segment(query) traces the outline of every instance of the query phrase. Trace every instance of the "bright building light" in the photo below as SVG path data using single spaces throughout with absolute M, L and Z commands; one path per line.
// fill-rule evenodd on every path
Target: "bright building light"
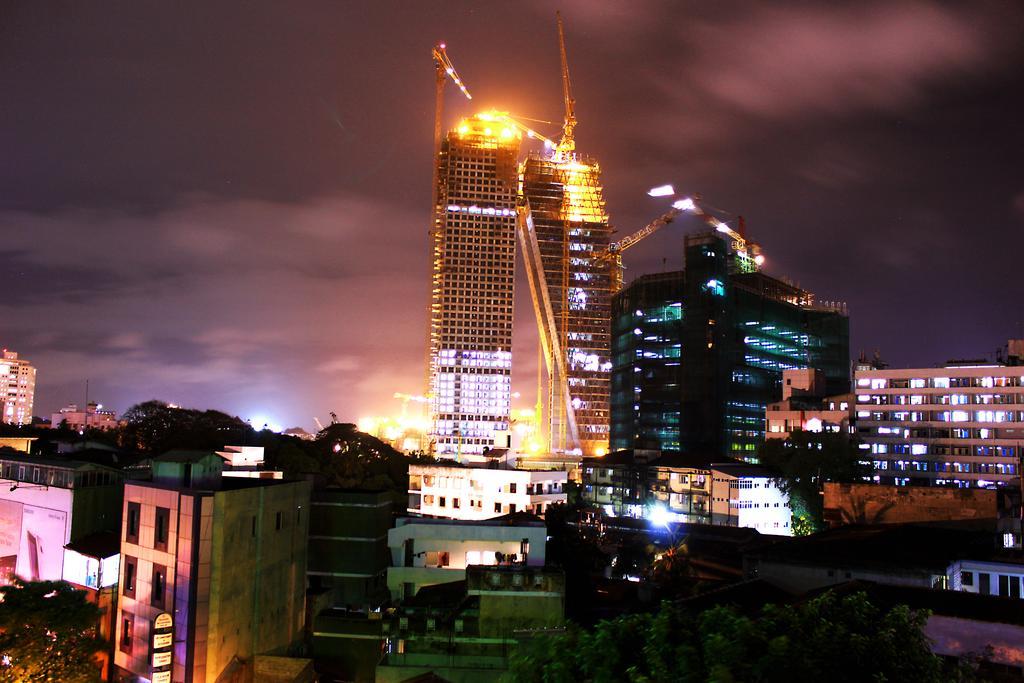
M 765 257 L 761 254 L 759 254 L 754 257 L 754 261 L 756 265 L 761 266 L 763 265 L 765 261 Z
M 654 187 L 648 191 L 648 195 L 652 197 L 657 197 L 670 196 L 674 194 L 674 189 L 672 185 L 664 185 L 660 186 Z
M 263 415 L 257 415 L 249 419 L 249 423 L 253 429 L 258 431 L 267 430 L 280 433 L 279 432 L 283 431 L 283 427 L 268 417 Z
M 647 518 L 653 525 L 668 528 L 669 523 L 673 521 L 673 515 L 664 505 L 655 505 L 648 508 Z

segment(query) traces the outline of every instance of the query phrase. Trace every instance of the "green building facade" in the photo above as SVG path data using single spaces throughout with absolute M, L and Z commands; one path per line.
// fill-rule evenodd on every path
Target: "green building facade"
M 686 237 L 685 246 L 686 270 L 639 277 L 615 297 L 612 310 L 612 342 L 611 449 L 654 448 L 752 459 L 764 438 L 766 405 L 781 399 L 782 373 L 787 369 L 814 367 L 825 372 L 828 393 L 849 392 L 849 321 L 842 306 L 816 304 L 812 293 L 761 272 L 751 261 L 734 254 L 731 241 L 714 231 Z

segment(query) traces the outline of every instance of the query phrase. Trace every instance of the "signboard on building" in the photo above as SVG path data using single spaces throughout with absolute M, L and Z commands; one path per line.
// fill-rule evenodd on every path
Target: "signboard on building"
M 171 682 L 172 649 L 173 641 L 173 617 L 168 613 L 160 613 L 153 621 L 153 639 L 151 651 L 152 683 L 156 683 L 160 681 Z

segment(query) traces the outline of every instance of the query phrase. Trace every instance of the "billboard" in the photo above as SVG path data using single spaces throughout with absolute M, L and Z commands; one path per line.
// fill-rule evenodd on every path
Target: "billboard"
M 47 580 L 61 580 L 67 520 L 67 512 L 26 504 L 22 506 L 20 543 L 17 565 L 17 575 L 24 579 L 32 581 Z
M 22 512 L 22 504 L 18 502 L 0 499 L 0 585 L 10 585 L 16 570 L 21 538 Z

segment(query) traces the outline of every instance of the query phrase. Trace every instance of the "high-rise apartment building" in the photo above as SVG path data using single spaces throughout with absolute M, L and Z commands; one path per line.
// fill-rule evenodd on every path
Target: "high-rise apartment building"
M 840 395 L 849 388 L 848 319 L 842 306 L 816 303 L 814 294 L 761 272 L 756 263 L 719 232 L 705 232 L 685 238 L 685 271 L 639 278 L 616 296 L 613 303 L 612 449 L 639 448 L 677 449 L 687 452 L 752 460 L 765 436 L 765 406 L 782 398 L 783 371 L 801 368 L 817 368 L 823 372 L 825 392 Z
M 16 352 L 3 349 L 3 356 L 0 360 L 0 406 L 0 422 L 11 424 L 30 424 L 32 420 L 32 415 L 36 377 L 36 370 L 27 360 L 19 359 Z
M 482 453 L 509 431 L 511 394 L 511 359 L 518 167 L 521 134 L 499 114 L 481 113 L 462 121 L 444 140 L 439 152 L 434 222 L 431 233 L 433 265 L 430 322 L 430 378 L 432 431 L 437 456 L 448 457 Z
M 581 450 L 587 457 L 607 453 L 609 435 L 610 337 L 609 321 L 612 290 L 611 261 L 596 258 L 608 249 L 612 232 L 604 203 L 600 164 L 577 153 L 560 150 L 530 154 L 523 165 L 522 180 L 523 200 L 529 204 L 554 327 L 564 364 L 547 359 L 550 370 L 546 399 L 546 415 L 548 419 L 548 442 L 553 451 Z M 573 411 L 573 420 L 568 420 L 568 409 Z
M 875 482 L 899 485 L 939 485 L 964 487 L 1008 485 L 1020 476 L 1021 449 L 1024 445 L 1024 365 L 1003 365 L 974 362 L 934 368 L 859 370 L 855 373 L 857 404 L 857 428 L 863 449 L 872 455 Z

